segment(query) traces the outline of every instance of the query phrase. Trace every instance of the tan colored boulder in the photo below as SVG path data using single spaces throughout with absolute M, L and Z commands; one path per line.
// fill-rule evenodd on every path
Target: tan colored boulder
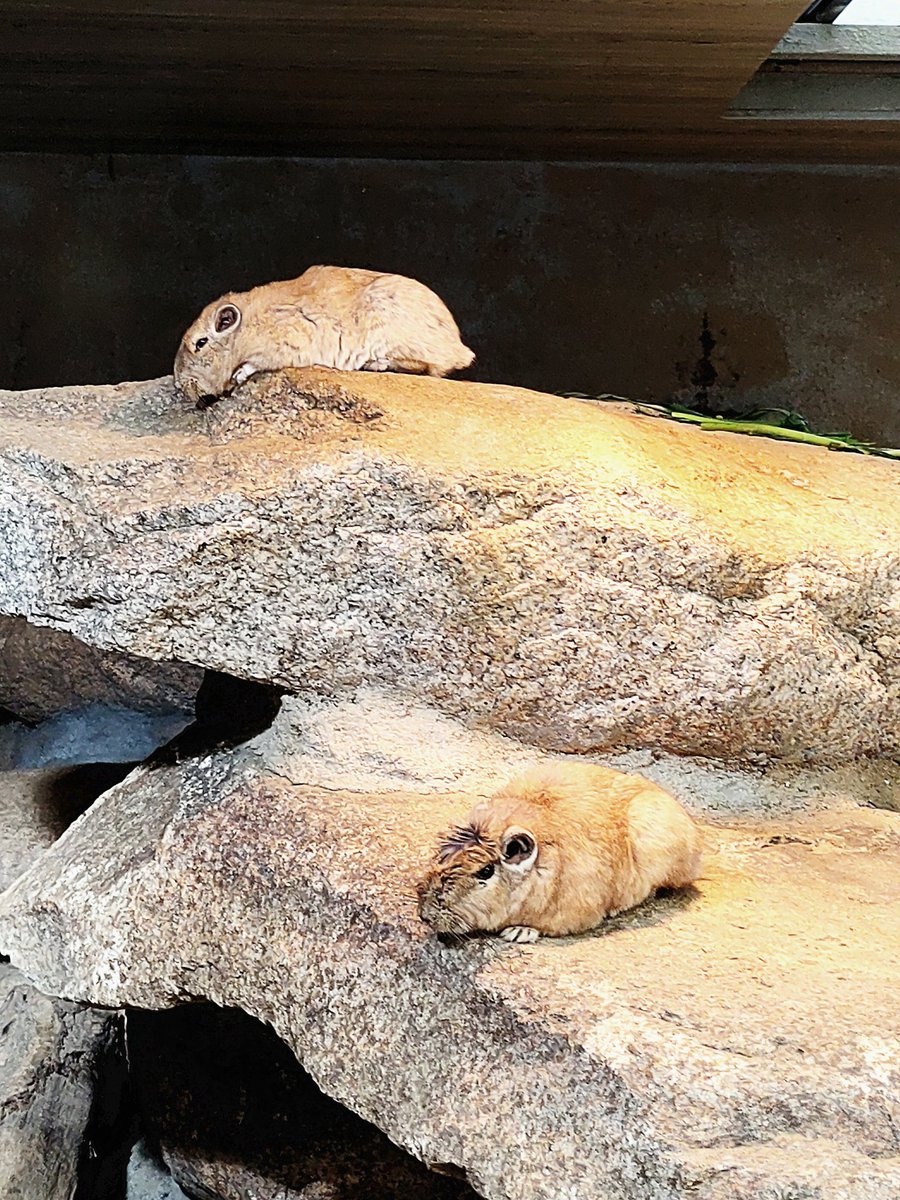
M 900 816 L 860 804 L 871 772 L 874 794 L 897 783 L 883 764 L 857 772 L 854 791 L 845 772 L 752 774 L 647 755 L 646 773 L 670 782 L 706 826 L 710 852 L 695 892 L 659 899 L 611 921 L 594 935 L 517 947 L 482 937 L 457 948 L 442 946 L 416 918 L 413 884 L 441 829 L 466 811 L 471 798 L 534 751 L 371 695 L 341 705 L 286 703 L 273 728 L 245 747 L 138 772 L 107 793 L 0 900 L 0 946 L 44 988 L 98 1004 L 159 1008 L 198 998 L 241 1009 L 273 1027 L 322 1089 L 427 1163 L 458 1168 L 488 1200 L 553 1200 L 610 1195 L 629 1200 L 756 1200 L 761 1195 L 814 1195 L 824 1200 L 894 1200 L 900 1189 L 900 1024 L 895 993 L 900 964 Z M 343 765 L 340 749 L 351 729 L 356 762 Z
M 754 438 L 700 432 L 614 406 L 583 403 L 506 387 L 319 369 L 261 377 L 205 414 L 186 407 L 169 381 L 0 394 L 0 610 L 69 631 L 92 645 L 158 660 L 190 662 L 294 689 L 335 696 L 360 686 L 392 686 L 403 695 L 545 748 L 578 751 L 644 746 L 741 759 L 833 761 L 896 751 L 900 737 L 900 475 L 896 463 Z

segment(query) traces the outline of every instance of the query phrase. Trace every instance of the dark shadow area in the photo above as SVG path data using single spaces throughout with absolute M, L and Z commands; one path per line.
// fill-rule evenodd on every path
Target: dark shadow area
M 137 1118 L 129 1076 L 124 1034 L 124 1018 L 118 1017 L 115 1034 L 104 1054 L 95 1077 L 91 1111 L 78 1169 L 78 1182 L 72 1200 L 124 1200 L 126 1193 L 126 1172 L 132 1146 L 137 1136 Z
M 444 1173 L 460 1170 L 447 1163 L 438 1175 L 394 1145 L 378 1130 L 321 1093 L 287 1047 L 270 1028 L 239 1011 L 199 1003 L 164 1012 L 129 1011 L 127 1015 L 128 1054 L 142 1126 L 155 1141 L 180 1186 L 192 1197 L 239 1196 L 292 1200 L 293 1196 L 320 1194 L 342 1200 L 478 1200 L 465 1181 Z
M 719 410 L 744 412 L 790 399 L 816 429 L 845 429 L 890 447 L 900 438 L 900 357 L 884 350 L 896 339 L 896 315 L 885 265 L 900 258 L 896 170 L 828 170 L 620 164 L 264 159 L 180 156 L 169 146 L 166 156 L 0 155 L 0 273 L 17 283 L 0 295 L 0 385 L 11 389 L 156 378 L 171 371 L 180 338 L 205 305 L 224 293 L 294 276 L 315 262 L 395 271 L 421 280 L 445 301 L 477 357 L 472 378 L 550 391 L 611 392 L 643 401 L 689 403 L 703 389 Z M 797 295 L 802 295 L 819 333 L 797 318 Z M 816 237 L 800 238 L 812 212 L 816 213 Z
M 237 678 L 222 672 L 207 670 L 195 699 L 194 721 L 174 738 L 152 754 L 146 762 L 151 767 L 170 765 L 220 749 L 233 748 L 251 739 L 271 726 L 280 709 L 284 691 L 271 685 Z
M 133 763 L 87 763 L 48 772 L 34 798 L 40 813 L 41 824 L 53 833 L 54 838 L 58 838 L 76 818 L 83 814 L 100 795 L 124 779 L 137 764 Z
M 702 893 L 693 885 L 680 888 L 660 888 L 655 895 L 634 908 L 622 912 L 613 917 L 608 918 L 595 930 L 589 932 L 587 936 L 595 937 L 612 935 L 624 929 L 645 928 L 665 923 L 677 912 L 685 909 L 701 899 Z

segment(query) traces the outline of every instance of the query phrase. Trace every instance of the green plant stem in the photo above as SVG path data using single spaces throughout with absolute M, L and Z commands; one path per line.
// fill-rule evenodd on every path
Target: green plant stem
M 581 400 L 626 403 L 632 404 L 636 413 L 669 419 L 692 424 L 705 431 L 728 432 L 786 440 L 814 445 L 833 450 L 859 453 L 900 460 L 900 449 L 883 447 L 859 440 L 847 433 L 815 434 L 806 430 L 768 424 L 752 419 L 743 420 L 723 417 L 712 417 L 691 411 L 638 401 L 610 393 L 605 393 L 593 396 L 578 392 L 561 392 L 557 395 Z M 794 414 L 792 410 L 772 408 L 763 411 L 794 417 L 806 424 L 801 414 Z
M 724 418 L 712 418 L 675 409 L 670 410 L 654 405 L 638 404 L 638 411 L 648 410 L 657 415 L 698 426 L 702 431 L 729 432 L 787 440 L 820 446 L 833 450 L 854 452 L 900 459 L 900 450 L 878 447 L 849 438 L 822 435 L 749 421 L 743 421 Z

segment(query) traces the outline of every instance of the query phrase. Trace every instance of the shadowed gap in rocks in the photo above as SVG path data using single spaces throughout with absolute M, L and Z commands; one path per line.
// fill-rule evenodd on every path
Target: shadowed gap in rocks
M 39 808 L 42 825 L 58 838 L 76 818 L 84 813 L 99 796 L 120 782 L 133 768 L 134 764 L 129 762 L 100 763 L 85 763 L 52 771 L 48 771 L 34 797 L 35 803 Z
M 147 761 L 152 767 L 169 765 L 202 755 L 216 749 L 233 748 L 258 735 L 270 727 L 279 712 L 284 691 L 272 685 L 238 678 L 222 672 L 206 670 L 195 701 L 194 721 L 172 739 L 153 753 Z
M 127 1011 L 127 1041 L 133 1084 L 143 1126 L 185 1193 L 200 1200 L 237 1200 L 250 1194 L 263 1200 L 292 1200 L 314 1195 L 342 1200 L 477 1200 L 475 1192 L 461 1179 L 433 1172 L 389 1141 L 380 1131 L 322 1094 L 285 1045 L 271 1029 L 240 1011 L 220 1009 L 210 1004 L 193 1004 L 162 1012 Z
M 95 1077 L 90 1116 L 78 1168 L 78 1180 L 73 1200 L 126 1200 L 126 1174 L 131 1148 L 137 1136 L 136 1113 L 129 1076 L 124 1037 L 124 1019 L 120 1016 L 117 1020 L 115 1031 Z

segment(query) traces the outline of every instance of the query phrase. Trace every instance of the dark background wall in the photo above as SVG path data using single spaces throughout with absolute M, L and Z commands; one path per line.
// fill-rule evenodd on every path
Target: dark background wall
M 609 391 L 641 398 L 705 399 L 715 406 L 796 405 L 821 427 L 841 428 L 900 444 L 900 169 L 523 164 L 113 156 L 0 155 L 0 386 L 12 388 L 150 377 L 168 372 L 180 333 L 204 304 L 225 290 L 296 275 L 316 261 L 395 270 L 424 280 L 445 298 L 479 359 L 470 376 L 549 390 Z

